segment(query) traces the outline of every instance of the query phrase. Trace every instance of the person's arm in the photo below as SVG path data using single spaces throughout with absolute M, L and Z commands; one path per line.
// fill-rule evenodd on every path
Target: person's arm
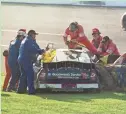
M 102 55 L 101 56 L 111 55 L 109 53 L 105 52 L 100 54 Z
M 98 46 L 97 51 L 100 55 L 104 53 L 104 43 L 100 42 L 99 47 Z
M 21 40 L 17 39 L 15 43 L 16 48 L 19 49 L 21 44 Z
M 40 54 L 44 53 L 44 49 L 40 49 L 37 43 L 30 41 L 28 45 L 29 45 L 29 51 L 34 54 L 38 54 L 36 53 Z
M 115 50 L 115 45 L 111 44 L 113 45 L 109 45 L 107 50 L 105 50 L 107 51 L 103 53 L 102 56 L 104 56 L 108 55 L 113 54 L 113 53 Z
M 104 56 L 108 55 L 113 54 L 113 53 L 115 50 L 116 46 L 112 43 L 108 45 L 108 50 L 107 48 L 106 52 L 102 52 L 101 55 Z

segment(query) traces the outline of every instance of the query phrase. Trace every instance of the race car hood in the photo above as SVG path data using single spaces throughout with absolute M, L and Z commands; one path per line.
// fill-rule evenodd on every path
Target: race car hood
M 87 63 L 91 63 L 92 62 L 87 52 L 86 52 L 82 50 L 67 49 L 58 49 L 51 51 L 44 55 L 45 56 L 47 57 L 43 57 L 43 62 L 45 63 L 49 63 L 52 62 L 50 63 L 56 62 L 60 62 L 69 61 L 73 62 L 71 61 L 76 62 Z M 49 55 L 50 53 L 50 57 Z

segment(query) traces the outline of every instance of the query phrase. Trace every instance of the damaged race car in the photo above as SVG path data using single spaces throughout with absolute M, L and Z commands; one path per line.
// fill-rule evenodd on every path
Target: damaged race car
M 114 91 L 119 90 L 124 91 L 124 90 L 126 86 L 126 54 L 120 55 L 122 56 L 110 55 L 100 58 L 97 62 L 97 58 L 95 58 L 87 51 L 75 49 L 57 49 L 51 48 L 53 47 L 49 45 L 47 50 L 45 54 L 41 57 L 42 56 L 39 56 L 37 61 L 34 65 L 35 79 L 35 87 L 37 90 L 40 89 L 44 91 L 46 90 L 53 91 L 77 91 L 81 92 L 87 90 L 96 90 L 96 92 L 100 92 L 102 90 L 107 90 Z
M 83 51 L 85 50 L 69 49 L 48 49 L 42 57 L 38 57 L 38 59 L 36 63 L 34 64 L 35 78 L 35 88 L 38 89 L 54 91 L 67 91 L 65 92 L 71 91 L 75 91 L 82 92 L 86 90 L 95 90 L 96 92 L 100 92 L 100 88 L 99 75 L 96 69 L 95 63 L 92 61 L 88 53 L 89 52 Z
M 110 55 L 100 58 L 99 62 L 96 65 L 98 72 L 99 70 L 100 77 L 100 81 L 101 85 L 102 85 L 105 87 L 101 89 L 107 88 L 105 89 L 109 90 L 118 91 L 126 91 L 126 53 L 122 54 L 121 56 L 111 55 Z
M 113 64 L 106 66 L 108 70 L 113 77 L 115 81 L 117 88 L 118 86 L 121 90 L 122 91 L 126 91 L 126 53 L 125 53 L 121 55 Z

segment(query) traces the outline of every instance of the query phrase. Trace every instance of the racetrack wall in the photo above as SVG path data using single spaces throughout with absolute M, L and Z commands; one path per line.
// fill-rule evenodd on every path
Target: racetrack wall
M 65 5 L 69 5 L 84 6 L 98 6 L 113 7 L 126 7 L 126 1 L 122 0 L 1 0 L 2 3 L 18 3 L 27 4 L 25 3 L 30 4 L 56 4 Z
M 41 5 L 30 5 L 10 4 L 2 4 L 2 42 L 2 50 L 8 47 L 5 46 L 9 44 L 10 40 L 14 39 L 16 34 L 17 30 L 21 28 L 26 28 L 27 30 L 31 29 L 35 29 L 40 34 L 37 36 L 37 40 L 40 46 L 41 47 L 45 47 L 48 42 L 52 42 L 56 44 L 56 47 L 60 48 L 64 48 L 67 46 L 65 46 L 62 38 L 62 34 L 63 34 L 66 28 L 72 21 L 78 21 L 78 23 L 82 24 L 84 28 L 85 33 L 91 41 L 92 38 L 91 33 L 91 29 L 95 27 L 99 28 L 103 35 L 108 35 L 117 45 L 121 53 L 125 52 L 126 32 L 122 31 L 121 25 L 120 23 L 120 19 L 122 15 L 126 10 L 126 8 L 117 8 L 89 7 L 68 6 L 61 6 Z

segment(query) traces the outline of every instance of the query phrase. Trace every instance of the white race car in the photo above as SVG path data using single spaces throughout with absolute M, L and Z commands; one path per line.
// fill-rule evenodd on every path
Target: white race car
M 54 51 L 53 49 L 53 54 L 48 52 L 47 51 L 47 55 L 43 55 L 48 57 L 43 59 L 46 59 L 44 60 L 40 62 L 39 65 L 35 64 L 34 66 L 35 76 L 35 88 L 38 89 L 46 90 L 57 91 L 83 91 L 88 89 L 89 90 L 93 90 L 100 91 L 99 75 L 95 67 L 95 63 L 93 62 L 88 54 L 88 52 L 82 50 L 64 49 L 55 49 Z M 53 56 L 53 57 L 50 56 L 54 55 Z

